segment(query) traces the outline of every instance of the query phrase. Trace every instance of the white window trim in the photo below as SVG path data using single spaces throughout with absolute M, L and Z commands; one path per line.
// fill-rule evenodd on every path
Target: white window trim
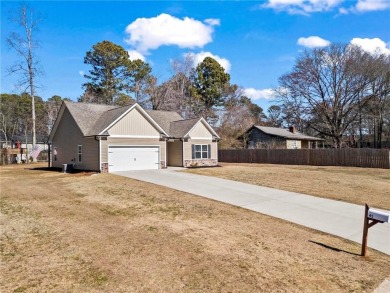
M 113 134 L 115 135 L 110 135 L 110 138 L 160 138 L 160 136 L 158 135 L 148 135 L 150 136 L 142 135 L 117 135 Z
M 208 137 L 194 137 L 190 136 L 191 139 L 203 139 L 212 140 L 212 136 L 211 135 Z
M 210 150 L 209 148 L 209 144 L 194 144 L 194 154 L 195 160 L 210 159 L 209 156 L 210 151 L 211 153 L 211 149 Z M 207 147 L 207 157 L 204 158 L 203 156 L 203 152 L 206 152 L 202 150 L 204 145 L 205 146 Z M 201 156 L 201 158 L 196 158 L 196 153 L 199 153 L 200 151 Z M 196 146 L 201 146 L 201 150 L 199 151 L 196 151 Z M 210 144 L 210 149 L 211 147 L 211 146 Z

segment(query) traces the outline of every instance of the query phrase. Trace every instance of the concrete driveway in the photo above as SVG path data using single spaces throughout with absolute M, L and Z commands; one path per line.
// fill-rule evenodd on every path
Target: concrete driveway
M 132 171 L 115 172 L 115 174 L 131 178 L 164 186 L 233 205 L 282 219 L 327 233 L 331 234 L 360 243 L 362 239 L 364 208 L 363 206 L 290 192 L 213 177 L 178 172 L 170 168 L 163 170 L 154 170 Z M 369 229 L 368 240 L 368 246 L 390 255 L 390 223 L 376 225 Z

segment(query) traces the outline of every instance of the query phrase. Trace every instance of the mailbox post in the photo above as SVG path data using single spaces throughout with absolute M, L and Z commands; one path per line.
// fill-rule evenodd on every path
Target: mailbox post
M 362 243 L 361 256 L 366 256 L 367 248 L 368 229 L 378 223 L 382 223 L 389 222 L 389 219 L 390 215 L 376 210 L 370 209 L 370 208 L 366 203 L 365 208 L 364 221 L 363 236 Z

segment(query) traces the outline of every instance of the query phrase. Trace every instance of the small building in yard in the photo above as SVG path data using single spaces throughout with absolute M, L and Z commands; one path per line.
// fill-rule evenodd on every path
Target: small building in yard
M 293 127 L 289 127 L 289 129 L 252 125 L 245 133 L 243 137 L 246 141 L 246 147 L 252 149 L 256 148 L 273 149 L 305 149 L 318 148 L 318 143 L 324 141 L 323 139 L 310 136 L 304 134 L 299 132 Z
M 47 159 L 48 146 L 47 145 L 47 135 L 38 134 L 36 137 L 36 142 L 34 146 L 33 143 L 32 134 L 25 135 L 21 134 L 16 134 L 6 138 L 2 132 L 0 135 L 0 164 L 19 163 L 24 162 L 28 159 L 31 160 L 46 161 Z
M 190 119 L 184 119 L 175 112 L 167 111 L 145 110 L 137 103 L 122 107 L 98 104 L 76 103 L 65 101 L 61 106 L 58 116 L 49 137 L 49 143 L 51 147 L 51 166 L 61 168 L 65 164 L 70 164 L 76 169 L 107 172 L 166 168 L 168 166 L 182 166 L 186 167 L 203 166 L 214 166 L 218 165 L 217 152 L 219 137 L 204 118 Z

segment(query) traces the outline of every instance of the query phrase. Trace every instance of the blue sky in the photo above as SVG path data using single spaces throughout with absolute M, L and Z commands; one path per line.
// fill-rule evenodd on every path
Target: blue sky
M 83 93 L 82 84 L 87 80 L 81 75 L 88 72 L 89 67 L 82 62 L 86 52 L 97 42 L 108 40 L 122 46 L 130 52 L 131 57 L 139 57 L 150 63 L 156 76 L 161 82 L 171 77 L 170 60 L 182 58 L 184 54 L 192 53 L 196 62 L 209 55 L 215 57 L 230 73 L 232 82 L 245 89 L 254 102 L 266 109 L 272 102 L 272 88 L 278 86 L 278 77 L 292 69 L 295 59 L 303 50 L 328 45 L 332 42 L 353 43 L 360 45 L 367 51 L 378 50 L 390 55 L 390 0 L 269 0 L 265 1 L 184 1 L 180 2 L 160 1 L 113 1 L 109 2 L 97 1 L 30 1 L 30 6 L 42 15 L 43 19 L 36 37 L 40 42 L 40 49 L 36 52 L 45 74 L 40 80 L 41 87 L 37 94 L 46 99 L 54 95 L 58 95 L 76 100 Z M 17 60 L 14 52 L 7 47 L 5 39 L 11 31 L 17 31 L 16 27 L 8 21 L 9 11 L 18 7 L 21 2 L 13 1 L 1 1 L 1 93 L 20 92 L 15 87 L 17 76 L 8 76 L 5 70 Z

